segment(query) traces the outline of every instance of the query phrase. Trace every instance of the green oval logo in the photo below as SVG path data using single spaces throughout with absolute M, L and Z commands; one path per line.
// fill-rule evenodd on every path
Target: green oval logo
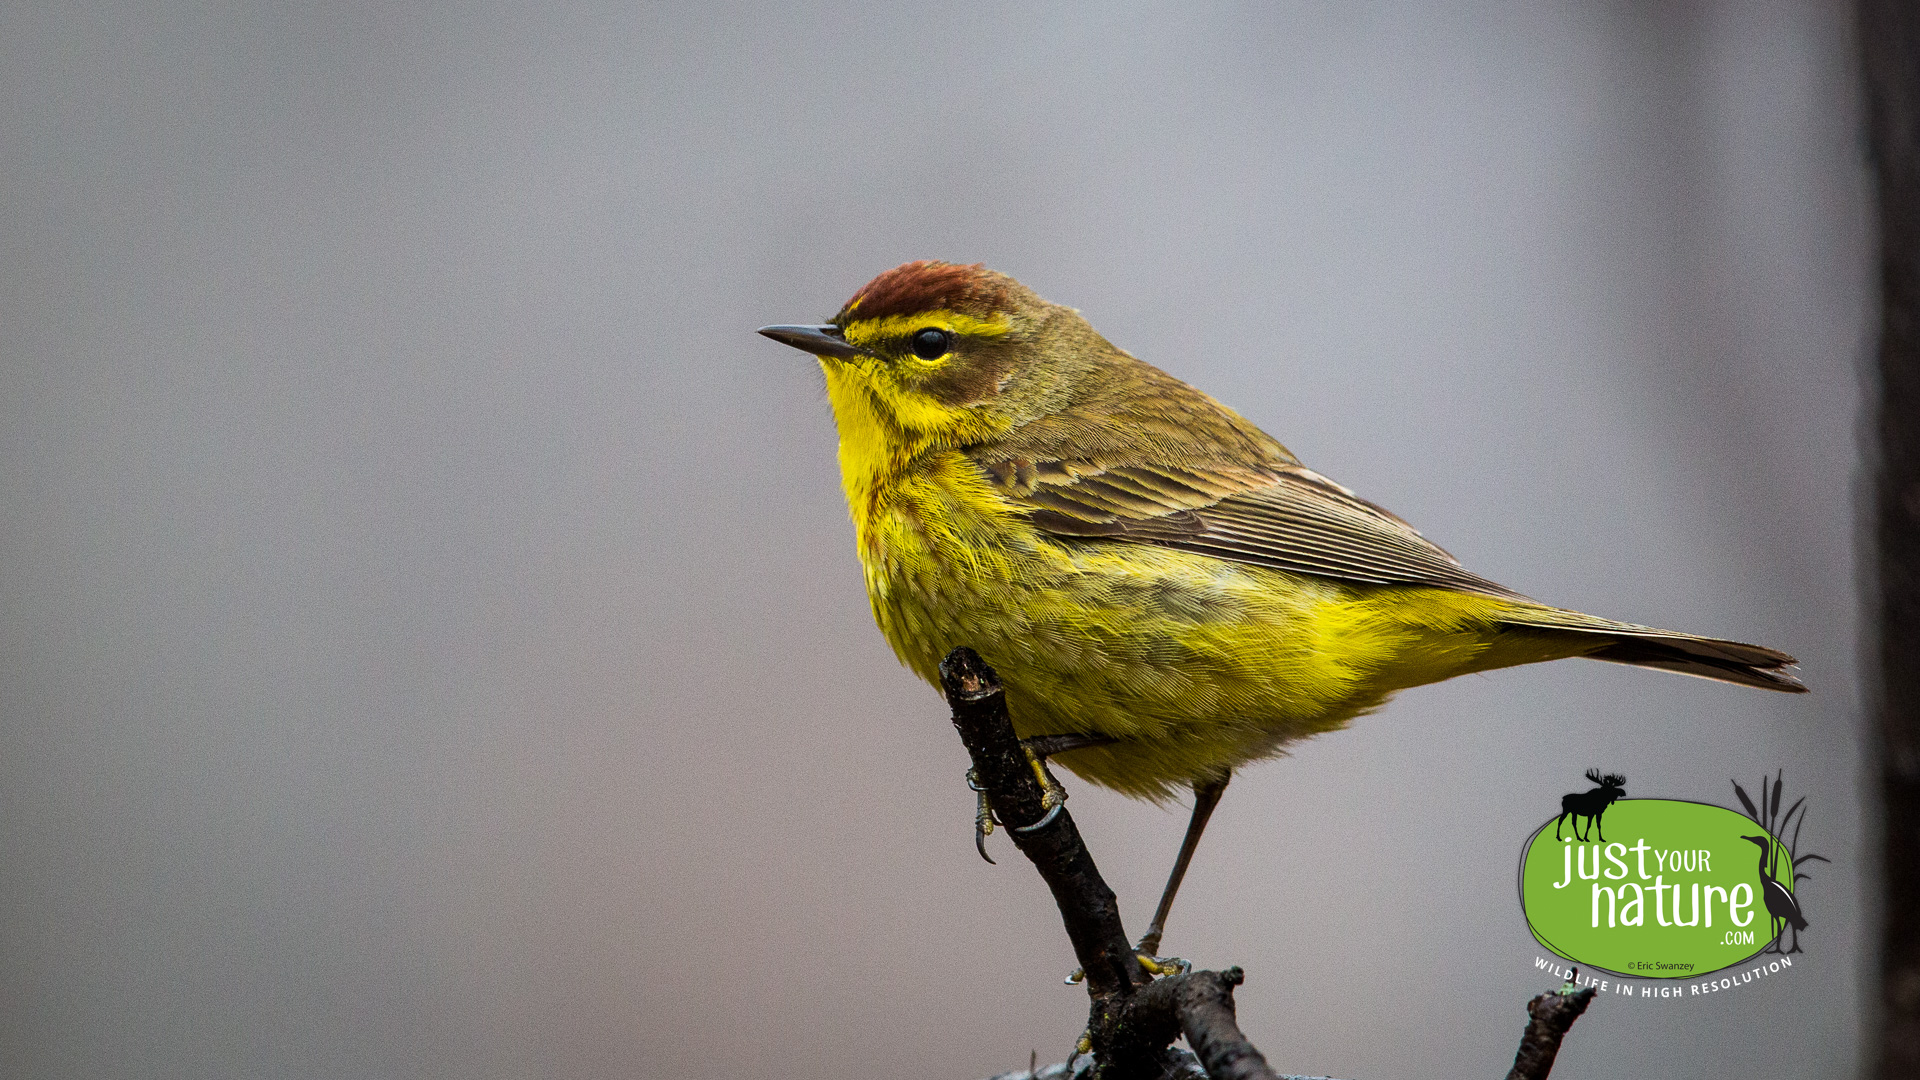
M 1798 915 L 1792 897 L 1793 861 L 1784 844 L 1749 817 L 1723 807 L 1686 801 L 1620 798 L 1606 806 L 1598 823 L 1570 813 L 1547 821 L 1527 842 L 1520 865 L 1521 902 L 1531 931 L 1542 946 L 1580 966 L 1636 978 L 1690 978 L 1745 962 L 1767 948 Z

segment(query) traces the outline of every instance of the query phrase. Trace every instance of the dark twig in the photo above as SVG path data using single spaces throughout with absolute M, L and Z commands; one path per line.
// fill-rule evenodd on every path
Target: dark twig
M 1075 1078 L 1094 1080 L 1178 1080 L 1204 1075 L 1212 1080 L 1301 1080 L 1277 1075 L 1238 1027 L 1232 992 L 1245 978 L 1237 966 L 1223 971 L 1187 971 L 1154 979 L 1138 961 L 1121 921 L 1116 897 L 1101 875 L 1065 808 L 1047 819 L 1041 786 L 1013 728 L 997 676 L 972 649 L 954 649 L 941 664 L 941 681 L 953 713 L 953 722 L 973 760 L 973 777 L 991 800 L 995 816 L 1039 872 L 1054 896 L 1092 997 L 1088 1031 L 1095 1058 L 1005 1075 L 1000 1080 Z M 1570 994 L 1544 994 L 1529 1003 L 1530 1022 L 1509 1080 L 1539 1080 L 1547 1076 L 1563 1036 L 1594 995 L 1587 989 Z M 1194 1054 L 1170 1047 L 1183 1035 Z
M 1868 646 L 1874 723 L 1868 761 L 1878 776 L 1880 914 L 1876 1003 L 1879 1015 L 1868 1017 L 1865 1075 L 1888 1080 L 1920 1076 L 1920 665 L 1913 661 L 1920 648 L 1920 11 L 1908 0 L 1860 0 L 1856 38 L 1862 51 L 1868 139 L 1878 192 L 1880 320 L 1872 458 L 1872 568 L 1876 577 L 1867 601 L 1875 632 Z
M 1529 1001 L 1527 1010 L 1530 1017 L 1507 1080 L 1544 1080 L 1550 1073 L 1562 1041 L 1567 1032 L 1592 1001 L 1596 992 L 1592 986 L 1573 991 L 1556 991 L 1542 994 Z
M 1115 894 L 1103 880 L 1069 813 L 1063 810 L 1049 823 L 1026 832 L 1045 816 L 1042 791 L 1015 734 L 996 675 L 972 650 L 963 648 L 952 651 L 941 665 L 942 685 L 952 709 L 953 722 L 972 756 L 976 777 L 992 801 L 995 814 L 1039 872 L 1053 894 L 1092 994 L 1097 998 L 1126 993 L 1149 978 L 1136 960 L 1122 925 Z
M 1181 1068 L 1183 1056 L 1168 1049 L 1175 1038 L 1186 1033 L 1213 1078 L 1278 1080 L 1239 1029 L 1233 1013 L 1231 987 L 1241 981 L 1241 973 L 1191 972 L 1154 981 L 1137 959 L 1120 918 L 1116 897 L 1101 876 L 1071 817 L 1065 810 L 1035 828 L 1045 815 L 1040 786 L 1014 731 L 997 676 L 973 651 L 961 647 L 950 653 L 941 666 L 942 685 L 952 708 L 954 723 L 974 762 L 974 774 L 1019 848 L 1032 861 L 1054 895 L 1092 997 L 1089 1034 L 1102 1080 L 1158 1077 Z
M 1236 967 L 1221 971 L 1193 971 L 1159 979 L 1133 995 L 1127 1006 L 1125 1022 L 1113 1031 L 1114 1048 L 1146 1056 L 1160 1053 L 1177 1036 L 1183 1036 L 1194 1050 L 1205 1073 L 1214 1080 L 1272 1080 L 1276 1074 L 1238 1027 L 1232 989 L 1245 980 L 1242 970 Z
M 1182 977 L 1179 989 L 1179 1011 L 1182 1033 L 1213 1080 L 1252 1080 L 1273 1075 L 1264 1057 L 1243 1035 L 1237 1025 L 1232 988 L 1244 980 L 1241 968 L 1233 967 L 1223 972 L 1197 971 Z

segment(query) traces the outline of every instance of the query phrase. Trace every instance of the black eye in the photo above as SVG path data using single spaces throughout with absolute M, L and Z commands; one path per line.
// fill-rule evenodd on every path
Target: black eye
M 936 359 L 951 351 L 951 334 L 945 330 L 929 327 L 918 332 L 911 338 L 911 349 L 918 358 L 930 360 Z

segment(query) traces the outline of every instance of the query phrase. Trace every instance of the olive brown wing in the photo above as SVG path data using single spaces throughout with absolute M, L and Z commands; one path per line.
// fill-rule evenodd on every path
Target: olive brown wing
M 1402 519 L 1302 465 L 1273 461 L 1259 466 L 1115 464 L 1091 458 L 1039 460 L 1020 456 L 976 456 L 975 460 L 1005 496 L 1028 512 L 1035 527 L 1053 536 L 1151 544 L 1238 562 L 1360 584 L 1422 586 L 1482 595 L 1513 603 L 1498 620 L 1513 627 L 1593 639 L 1592 658 L 1770 689 L 1801 693 L 1806 687 L 1783 669 L 1796 663 L 1792 656 L 1766 647 L 1613 621 L 1546 605 L 1471 572 Z
M 1520 594 L 1474 574 L 1400 518 L 1306 468 L 1295 465 L 1254 467 L 1208 466 L 1107 465 L 1097 461 L 1035 461 L 1015 459 L 984 466 L 1008 497 L 1028 510 L 1036 527 L 1054 536 L 1118 539 L 1186 550 L 1228 560 L 1358 583 L 1424 585 L 1532 603 Z

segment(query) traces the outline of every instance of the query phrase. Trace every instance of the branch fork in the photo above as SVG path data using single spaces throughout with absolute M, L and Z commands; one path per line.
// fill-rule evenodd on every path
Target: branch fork
M 1028 755 L 1014 731 L 998 676 L 973 650 L 961 646 L 949 653 L 940 666 L 941 684 L 951 708 L 953 722 L 973 761 L 970 782 L 983 793 L 1016 846 L 1034 865 L 1054 897 L 1092 999 L 1087 1034 L 1093 1060 L 1004 1075 L 994 1080 L 1071 1077 L 1089 1080 L 1159 1080 L 1177 1078 L 1224 1080 L 1298 1080 L 1278 1075 L 1237 1025 L 1233 994 L 1246 977 L 1238 966 L 1223 971 L 1178 969 L 1157 979 L 1142 963 L 1124 930 L 1115 895 L 1102 877 L 1069 812 L 1056 802 L 1049 807 Z M 1528 1004 L 1530 1020 L 1508 1080 L 1540 1080 L 1548 1075 L 1563 1036 L 1594 996 L 1591 989 L 1543 994 Z M 1182 1036 L 1193 1054 L 1171 1047 Z

